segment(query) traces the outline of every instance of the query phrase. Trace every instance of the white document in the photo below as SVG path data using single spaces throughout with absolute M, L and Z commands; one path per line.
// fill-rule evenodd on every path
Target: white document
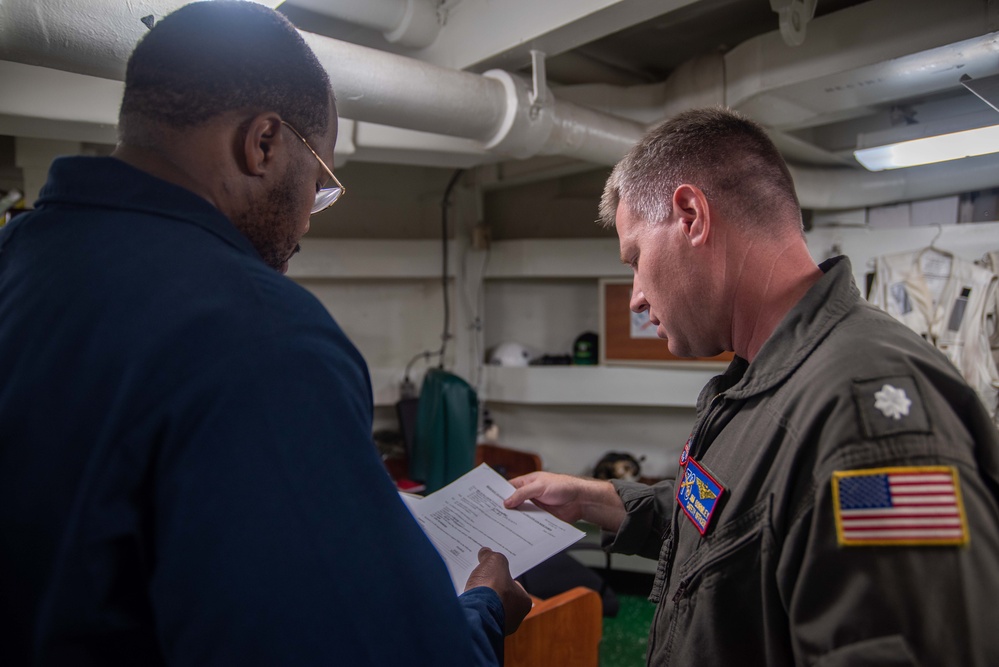
M 516 577 L 582 538 L 584 533 L 536 506 L 529 501 L 516 510 L 507 510 L 502 501 L 514 492 L 514 487 L 486 464 L 482 464 L 449 485 L 422 499 L 404 498 L 408 507 L 444 560 L 457 592 L 462 593 L 471 571 L 478 565 L 478 550 L 484 546 L 506 556 L 509 562 L 512 576 Z

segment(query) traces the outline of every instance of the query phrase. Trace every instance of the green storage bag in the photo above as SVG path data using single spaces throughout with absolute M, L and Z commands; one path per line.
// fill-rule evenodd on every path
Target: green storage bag
M 412 479 L 422 481 L 426 486 L 426 493 L 431 493 L 445 486 L 473 468 L 475 459 L 478 409 L 478 403 L 475 391 L 465 380 L 456 375 L 440 369 L 432 369 L 426 373 L 420 392 L 412 451 L 410 455 L 410 475 Z

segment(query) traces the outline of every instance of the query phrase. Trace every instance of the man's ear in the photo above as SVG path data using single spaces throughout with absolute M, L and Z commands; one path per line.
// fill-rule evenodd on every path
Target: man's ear
M 688 184 L 681 184 L 674 192 L 672 200 L 674 216 L 681 226 L 681 230 L 688 242 L 694 248 L 705 244 L 711 231 L 711 211 L 704 192 L 698 187 Z
M 247 124 L 241 147 L 247 172 L 254 176 L 263 176 L 273 167 L 277 153 L 287 145 L 285 141 L 286 137 L 282 131 L 281 119 L 279 115 L 272 112 L 267 112 L 254 117 Z

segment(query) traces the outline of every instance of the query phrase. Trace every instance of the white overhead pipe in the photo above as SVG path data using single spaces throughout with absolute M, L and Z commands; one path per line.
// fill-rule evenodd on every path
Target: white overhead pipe
M 443 68 L 315 35 L 304 34 L 330 73 L 345 116 L 425 131 L 477 139 L 496 153 L 521 158 L 544 154 L 555 154 L 609 165 L 617 163 L 648 131 L 648 125 L 556 98 L 548 89 L 541 113 L 531 114 L 531 87 L 527 81 L 500 70 L 490 70 L 482 76 Z M 870 173 L 860 169 L 838 168 L 790 167 L 802 208 L 826 210 L 864 207 L 989 188 L 999 185 L 999 158 L 992 156 L 930 167 L 891 172 Z M 703 75 L 712 68 L 709 59 L 678 69 L 676 80 L 665 83 L 666 90 L 676 90 L 695 74 Z M 703 103 L 722 102 L 701 86 L 692 94 Z M 366 62 L 379 77 L 356 76 Z M 675 113 L 685 108 L 674 96 L 668 104 Z M 341 67 L 346 59 L 357 58 L 352 67 Z M 497 124 L 496 110 L 502 113 Z M 503 95 L 497 98 L 499 84 Z
M 524 158 L 545 152 L 601 162 L 615 162 L 641 134 L 641 127 L 629 127 L 629 122 L 564 102 L 556 103 L 548 87 L 535 113 L 530 112 L 529 90 L 524 80 L 497 69 L 481 75 L 451 69 L 305 32 L 301 34 L 330 74 L 340 114 L 348 118 L 480 141 L 489 150 L 509 157 Z M 148 16 L 162 17 L 185 3 L 181 0 L 134 0 L 123 5 L 119 0 L 45 0 L 45 11 L 41 11 L 34 0 L 0 0 L 0 59 L 119 80 L 123 79 L 127 58 L 147 28 L 142 19 Z M 594 127 L 576 127 L 576 119 L 584 119 Z
M 987 155 L 977 157 L 898 170 L 872 173 L 857 169 L 841 168 L 806 168 L 789 166 L 803 208 L 822 210 L 850 209 L 945 196 L 957 193 L 984 190 L 999 186 L 999 155 Z
M 500 82 L 477 74 L 444 68 L 410 58 L 309 33 L 303 32 L 303 36 L 329 74 L 336 97 L 338 112 L 348 118 L 404 128 L 473 139 L 487 143 L 493 139 L 502 123 L 506 104 L 506 94 Z
M 619 117 L 606 114 L 556 98 L 553 113 L 553 129 L 540 153 L 570 156 L 599 164 L 613 165 L 625 155 L 648 131 L 645 125 Z
M 631 121 L 556 99 L 547 85 L 538 100 L 532 100 L 532 89 L 527 81 L 501 70 L 491 70 L 482 75 L 444 68 L 417 60 L 309 33 L 301 33 L 329 73 L 337 97 L 338 111 L 345 117 L 404 128 L 471 139 L 481 142 L 486 149 L 508 157 L 525 158 L 540 154 L 557 154 L 589 161 L 613 164 L 643 135 L 644 127 Z
M 957 88 L 961 72 L 977 78 L 999 73 L 999 32 L 971 36 L 960 41 L 915 52 L 898 53 L 889 59 L 844 69 L 830 62 L 816 63 L 803 80 L 782 79 L 772 74 L 758 57 L 758 49 L 766 45 L 760 37 L 726 54 L 726 103 L 773 127 L 788 130 L 810 127 L 857 114 L 856 110 L 874 107 L 902 99 L 911 99 Z M 816 28 L 821 19 L 815 19 Z
M 0 0 L 0 59 L 63 70 L 120 81 L 124 79 L 127 60 L 136 43 L 149 29 L 141 20 L 148 16 L 162 17 L 185 4 L 185 0 L 134 0 L 125 3 L 116 0 Z
M 557 154 L 609 165 L 619 160 L 646 131 L 646 125 L 555 98 L 548 88 L 532 109 L 532 91 L 526 81 L 497 69 L 482 76 L 445 68 L 307 33 L 303 35 L 331 75 L 341 114 L 348 118 L 476 140 L 495 153 L 521 158 L 542 154 Z M 123 6 L 118 0 L 46 0 L 44 13 L 32 0 L 0 0 L 0 59 L 8 60 L 121 80 L 127 57 L 146 28 L 140 19 L 151 14 L 160 18 L 182 4 L 184 0 L 133 0 Z M 912 173 L 870 173 L 847 169 L 795 168 L 793 173 L 804 208 L 852 208 L 991 187 L 999 182 L 999 171 L 989 167 L 994 161 L 961 160 L 937 171 Z
M 416 49 L 428 47 L 436 40 L 441 26 L 438 18 L 437 9 L 433 0 L 293 0 L 289 4 L 347 22 L 382 32 L 388 41 L 406 47 Z
M 808 38 L 800 47 L 787 47 L 778 31 L 752 37 L 723 55 L 698 56 L 678 66 L 665 82 L 626 87 L 597 84 L 558 89 L 560 97 L 612 114 L 650 123 L 675 114 L 678 110 L 721 103 L 746 113 L 769 128 L 793 130 L 869 113 L 868 107 L 956 88 L 961 73 L 980 78 L 999 72 L 999 34 L 986 21 L 987 8 L 981 0 L 873 0 L 810 21 Z
M 712 54 L 705 56 L 696 56 L 682 63 L 673 70 L 666 80 L 655 83 L 626 86 L 616 86 L 608 84 L 587 84 L 561 87 L 556 90 L 560 99 L 573 102 L 591 109 L 651 125 L 687 109 L 725 104 L 725 64 L 722 54 Z

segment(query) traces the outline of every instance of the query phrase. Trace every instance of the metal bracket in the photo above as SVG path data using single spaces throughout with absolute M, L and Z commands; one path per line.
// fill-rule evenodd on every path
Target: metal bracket
M 533 90 L 529 93 L 528 98 L 531 106 L 529 113 L 532 120 L 537 118 L 547 100 L 546 66 L 545 61 L 546 54 L 543 51 L 531 49 L 530 52 L 532 64 L 532 78 Z
M 770 0 L 771 9 L 779 15 L 779 26 L 783 40 L 790 46 L 798 46 L 802 44 L 805 38 L 807 24 L 814 16 L 818 0 Z

